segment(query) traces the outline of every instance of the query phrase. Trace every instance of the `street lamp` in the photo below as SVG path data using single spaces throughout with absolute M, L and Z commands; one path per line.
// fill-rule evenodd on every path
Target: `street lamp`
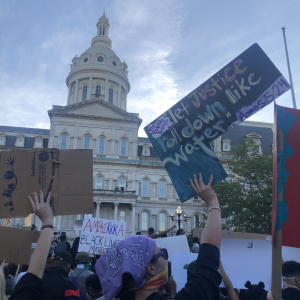
M 183 220 L 181 220 L 182 210 L 180 206 L 178 206 L 178 208 L 176 210 L 177 218 L 176 222 L 178 223 L 178 229 L 182 228 L 180 226 L 180 224 L 183 222 L 187 222 L 187 218 L 186 215 L 183 215 L 185 219 Z M 170 216 L 172 220 L 173 222 L 174 220 L 174 215 L 171 214 Z

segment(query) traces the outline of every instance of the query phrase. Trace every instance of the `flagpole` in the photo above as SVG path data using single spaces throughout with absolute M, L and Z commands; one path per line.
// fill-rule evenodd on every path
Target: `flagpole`
M 291 71 L 290 65 L 288 52 L 286 40 L 285 31 L 285 27 L 282 27 L 284 41 L 286 54 L 288 68 L 289 74 L 290 83 L 292 96 L 293 104 L 293 108 L 296 109 L 297 109 L 296 103 L 294 90 Z

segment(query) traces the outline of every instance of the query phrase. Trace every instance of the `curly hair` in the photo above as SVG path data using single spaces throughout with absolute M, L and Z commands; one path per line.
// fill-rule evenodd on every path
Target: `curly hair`
M 282 276 L 285 277 L 289 277 L 300 276 L 300 263 L 299 263 L 295 261 L 286 261 L 282 266 Z

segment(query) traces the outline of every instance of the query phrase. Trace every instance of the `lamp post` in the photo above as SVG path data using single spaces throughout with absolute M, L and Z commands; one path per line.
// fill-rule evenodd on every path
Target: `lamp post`
M 180 206 L 178 206 L 178 208 L 176 210 L 177 218 L 176 222 L 178 223 L 178 229 L 181 229 L 180 224 L 183 222 L 187 222 L 187 218 L 186 215 L 184 215 L 182 216 L 186 219 L 182 220 L 181 221 L 182 210 Z M 174 215 L 171 214 L 170 216 L 172 220 L 173 222 L 174 220 Z

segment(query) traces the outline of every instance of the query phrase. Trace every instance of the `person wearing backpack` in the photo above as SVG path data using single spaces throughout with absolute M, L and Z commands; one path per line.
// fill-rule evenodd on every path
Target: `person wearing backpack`
M 88 300 L 88 297 L 86 293 L 86 285 L 85 287 L 86 278 L 94 273 L 89 270 L 91 266 L 90 264 L 91 260 L 91 259 L 90 255 L 86 252 L 83 251 L 76 254 L 75 260 L 77 267 L 69 273 L 69 279 L 70 279 L 75 283 L 76 283 L 79 288 L 81 299 L 86 300 Z
M 69 242 L 67 242 L 67 237 L 65 232 L 63 232 L 60 237 L 60 241 L 59 244 L 55 247 L 54 251 L 55 255 L 61 252 L 68 251 L 66 252 L 70 252 L 71 247 Z

